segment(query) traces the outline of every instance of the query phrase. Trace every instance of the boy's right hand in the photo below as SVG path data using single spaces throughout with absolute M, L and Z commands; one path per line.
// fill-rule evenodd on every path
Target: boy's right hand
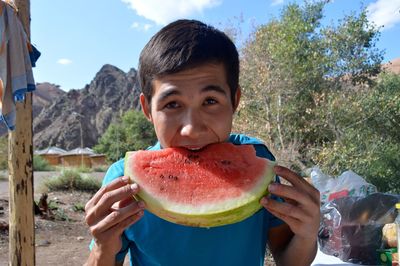
M 140 219 L 143 215 L 143 210 L 145 206 L 143 202 L 138 202 L 132 197 L 139 191 L 138 184 L 129 184 L 129 177 L 120 177 L 109 184 L 101 188 L 88 202 L 85 207 L 86 216 L 85 220 L 95 241 L 95 246 L 96 252 L 103 253 L 109 255 L 114 255 L 118 253 L 122 247 L 121 236 L 123 232 L 126 228 Z

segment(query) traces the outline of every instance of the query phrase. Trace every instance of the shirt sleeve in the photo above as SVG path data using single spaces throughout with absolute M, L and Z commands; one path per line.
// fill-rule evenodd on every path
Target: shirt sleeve
M 122 159 L 111 165 L 109 169 L 108 169 L 104 178 L 103 179 L 102 186 L 104 186 L 108 184 L 114 180 L 124 175 L 124 159 Z M 121 262 L 123 262 L 126 255 L 129 250 L 129 243 L 124 233 L 121 237 L 122 242 L 122 246 L 121 250 L 117 253 L 116 257 L 116 261 Z M 90 244 L 89 248 L 91 251 L 95 243 L 93 238 Z

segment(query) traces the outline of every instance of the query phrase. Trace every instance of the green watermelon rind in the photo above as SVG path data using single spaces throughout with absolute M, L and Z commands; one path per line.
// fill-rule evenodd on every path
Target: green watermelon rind
M 126 166 L 130 164 L 126 162 L 124 172 L 125 176 L 129 176 L 132 182 L 136 182 L 140 189 L 136 197 L 146 202 L 147 210 L 159 217 L 170 222 L 188 226 L 205 227 L 212 227 L 236 223 L 244 220 L 252 215 L 262 208 L 260 202 L 261 198 L 267 195 L 268 191 L 267 187 L 271 183 L 275 176 L 273 169 L 275 162 L 263 158 L 266 162 L 266 170 L 260 179 L 259 184 L 255 185 L 253 190 L 246 192 L 244 196 L 228 200 L 224 203 L 220 203 L 216 204 L 210 203 L 210 208 L 204 207 L 202 212 L 197 209 L 193 212 L 194 209 L 192 205 L 185 205 L 173 203 L 168 204 L 167 200 L 162 201 L 154 197 L 145 190 L 137 180 L 134 173 Z M 127 152 L 125 158 L 125 162 L 134 157 L 135 152 Z

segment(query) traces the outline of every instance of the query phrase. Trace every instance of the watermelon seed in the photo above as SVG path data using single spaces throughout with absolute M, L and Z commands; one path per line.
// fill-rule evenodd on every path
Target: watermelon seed
M 189 154 L 188 157 L 190 159 L 198 159 L 199 157 L 199 155 L 195 154 Z
M 222 160 L 221 163 L 224 165 L 230 165 L 231 163 L 231 162 L 226 160 Z
M 176 180 L 174 181 L 178 180 L 178 177 L 177 176 L 169 175 L 168 178 L 171 179 Z
M 160 176 L 161 179 L 164 179 L 164 175 L 162 173 Z

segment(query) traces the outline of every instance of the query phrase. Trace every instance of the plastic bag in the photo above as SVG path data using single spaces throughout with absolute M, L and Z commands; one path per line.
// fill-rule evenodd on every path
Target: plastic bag
M 330 176 L 323 173 L 318 167 L 313 167 L 311 173 L 311 179 L 314 186 L 320 191 L 321 199 L 321 205 L 327 202 L 337 198 L 349 196 L 366 196 L 378 192 L 375 186 L 367 182 L 363 178 L 352 171 L 351 170 L 343 172 L 341 175 L 336 178 Z
M 322 206 L 321 211 L 321 221 L 318 239 L 320 250 L 325 254 L 335 256 L 346 262 L 355 263 L 365 265 L 377 265 L 377 250 L 385 246 L 382 237 L 382 229 L 385 224 L 393 222 L 396 216 L 395 204 L 400 200 L 400 195 L 393 195 L 381 193 L 375 193 L 365 197 L 348 197 L 338 198 L 331 201 Z

